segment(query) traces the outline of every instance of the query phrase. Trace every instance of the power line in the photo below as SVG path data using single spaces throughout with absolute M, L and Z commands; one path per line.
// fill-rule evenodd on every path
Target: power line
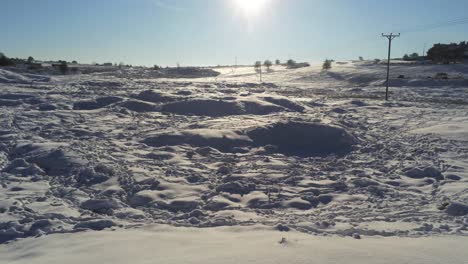
M 461 18 L 450 20 L 443 22 L 435 23 L 424 25 L 417 26 L 400 31 L 400 32 L 405 33 L 412 33 L 416 32 L 425 31 L 438 28 L 452 26 L 464 24 L 468 24 L 468 17 L 464 17 L 466 18 Z
M 386 92 L 386 98 L 384 98 L 388 101 L 389 84 L 390 66 L 391 52 L 392 42 L 394 38 L 400 37 L 400 33 L 396 34 L 391 33 L 388 35 L 384 35 L 386 34 L 382 33 L 382 37 L 384 37 L 388 39 L 389 40 L 388 51 L 387 71 Z
M 405 30 L 399 31 L 402 32 L 407 33 L 433 29 L 435 28 L 449 26 L 453 25 L 464 24 L 468 22 L 468 18 L 458 18 L 460 19 L 451 20 L 443 22 L 429 24 L 416 26 Z
M 426 31 L 434 29 L 446 27 L 459 25 L 466 24 L 468 23 L 468 20 L 464 20 L 466 21 L 455 22 L 443 24 L 431 26 L 429 27 L 422 28 L 411 30 L 406 31 L 405 33 L 412 33 L 417 32 Z

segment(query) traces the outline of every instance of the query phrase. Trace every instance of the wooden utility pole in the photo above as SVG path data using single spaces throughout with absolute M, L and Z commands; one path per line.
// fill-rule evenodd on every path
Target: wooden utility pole
M 391 52 L 392 40 L 396 38 L 396 37 L 400 37 L 400 33 L 398 33 L 398 35 L 391 33 L 388 35 L 386 35 L 382 33 L 382 37 L 384 37 L 388 39 L 389 40 L 388 53 L 387 69 L 386 88 L 386 99 L 388 102 L 389 84 L 390 66 Z

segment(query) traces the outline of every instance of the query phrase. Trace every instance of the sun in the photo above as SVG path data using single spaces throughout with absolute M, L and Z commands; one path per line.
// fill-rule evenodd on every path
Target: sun
M 270 0 L 234 0 L 235 5 L 246 15 L 250 16 L 251 15 L 256 15 L 262 11 L 265 7 L 267 3 Z

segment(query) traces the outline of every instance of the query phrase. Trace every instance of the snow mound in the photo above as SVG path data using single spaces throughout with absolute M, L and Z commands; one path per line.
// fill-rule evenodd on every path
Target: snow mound
M 86 165 L 86 161 L 82 159 L 74 152 L 66 149 L 67 145 L 62 143 L 56 143 L 51 142 L 47 143 L 40 143 L 18 144 L 12 152 L 12 157 L 25 159 L 28 163 L 33 163 L 40 167 L 47 175 L 53 176 L 68 175 L 76 169 L 85 165 Z
M 20 175 L 24 177 L 27 176 L 42 175 L 46 173 L 39 167 L 35 164 L 31 164 L 26 161 L 23 159 L 15 159 L 5 168 L 1 171 L 7 172 L 13 174 Z
M 278 97 L 267 97 L 269 96 L 261 98 L 268 102 L 278 105 L 290 110 L 297 112 L 304 112 L 305 110 L 305 108 L 299 104 L 292 101 L 286 98 Z
M 243 106 L 244 112 L 244 114 L 262 115 L 266 115 L 278 112 L 285 111 L 285 108 L 269 103 L 258 100 L 242 100 L 244 101 L 240 101 L 241 106 Z
M 1 106 L 10 107 L 14 107 L 22 105 L 24 103 L 28 103 L 32 104 L 36 101 L 34 97 L 35 96 L 24 94 L 18 94 L 6 93 L 4 94 L 0 94 L 0 108 Z
M 158 198 L 157 194 L 153 191 L 149 190 L 144 190 L 137 193 L 129 200 L 129 204 L 134 207 L 145 206 L 149 204 L 154 202 Z
M 13 107 L 21 105 L 22 103 L 21 101 L 9 100 L 0 99 L 0 107 L 3 106 L 9 107 Z
M 264 102 L 257 100 L 230 101 L 226 100 L 202 99 L 194 99 L 192 100 L 183 101 L 166 104 L 162 106 L 162 111 L 182 115 L 206 116 L 217 117 L 235 115 L 243 115 L 247 114 L 260 115 L 265 115 L 286 110 L 284 108 L 273 104 Z
M 202 193 L 207 191 L 207 188 L 201 185 L 182 185 L 175 183 L 170 183 L 166 182 L 158 185 L 157 188 L 152 188 L 153 190 L 148 189 L 140 191 L 133 195 L 129 200 L 130 205 L 133 207 L 157 208 L 173 212 L 188 212 L 197 208 L 202 204 L 199 200 Z
M 226 101 L 206 99 L 196 99 L 194 100 L 190 100 L 178 102 L 171 103 L 163 105 L 162 110 L 163 112 L 167 112 L 175 114 L 184 115 L 209 116 L 214 116 L 212 117 L 220 116 L 235 115 L 239 115 L 243 113 L 242 108 L 234 101 Z
M 449 121 L 441 121 L 437 122 L 437 124 L 426 127 L 415 129 L 409 132 L 417 134 L 434 134 L 442 136 L 442 137 L 455 140 L 468 141 L 468 123 L 466 118 L 454 118 Z
M 223 197 L 217 196 L 216 196 L 212 198 L 206 204 L 203 208 L 204 210 L 215 211 L 219 211 L 226 210 L 232 207 L 233 208 L 234 208 L 238 205 L 237 204 Z
M 104 213 L 110 210 L 120 208 L 119 204 L 116 200 L 112 199 L 90 199 L 81 203 L 81 208 L 92 211 L 98 213 Z
M 72 170 L 72 168 L 77 167 L 84 165 L 84 162 L 80 159 L 73 153 L 64 151 L 63 149 L 58 149 L 48 152 L 29 158 L 30 161 L 37 164 L 41 168 L 49 175 L 53 176 L 57 176 L 65 174 L 69 174 Z
M 441 172 L 436 168 L 429 166 L 427 167 L 413 167 L 404 169 L 405 175 L 410 178 L 419 179 L 427 177 L 429 178 L 433 178 L 437 180 L 443 180 L 443 176 Z
M 119 97 L 111 96 L 107 96 L 105 97 L 101 97 L 94 100 L 90 100 L 75 102 L 73 106 L 74 111 L 75 110 L 92 110 L 99 109 L 118 102 L 122 101 L 123 99 Z
M 81 185 L 92 185 L 96 184 L 101 183 L 108 180 L 113 174 L 112 172 L 102 171 L 104 170 L 99 170 L 100 166 L 98 166 L 94 168 L 82 168 L 77 175 L 76 178 L 77 183 Z
M 2 69 L 0 69 L 0 83 L 13 83 L 26 84 L 31 83 L 32 80 L 29 78 L 23 75 L 6 70 Z
M 302 210 L 307 210 L 312 208 L 313 207 L 311 203 L 303 199 L 299 198 L 295 198 L 282 202 L 282 205 L 287 208 L 292 208 Z
M 131 111 L 142 113 L 147 112 L 155 112 L 159 111 L 159 107 L 157 105 L 150 103 L 142 101 L 136 100 L 130 100 L 120 103 L 119 106 L 120 106 L 127 109 Z
M 199 202 L 195 200 L 197 198 L 193 197 L 186 197 L 188 198 L 183 198 L 175 199 L 171 201 L 166 203 L 164 202 L 160 203 L 160 206 L 170 211 L 177 212 L 189 212 L 195 210 L 200 204 Z
M 49 82 L 53 80 L 55 80 L 49 76 L 35 74 L 19 73 L 18 73 L 3 69 L 0 69 L 0 85 L 1 83 L 10 84 L 30 84 L 34 82 Z
M 463 216 L 468 214 L 468 205 L 457 202 L 452 202 L 446 209 L 447 214 L 454 216 Z
M 34 95 L 25 94 L 15 93 L 6 93 L 4 94 L 0 94 L 0 99 L 13 100 L 18 100 L 29 99 L 34 97 Z
M 12 93 L 7 93 L 1 94 L 0 92 L 0 106 L 13 107 L 19 106 L 23 104 L 24 103 L 33 105 L 36 104 L 42 103 L 42 100 L 38 98 L 33 95 L 28 94 Z
M 297 122 L 281 122 L 266 126 L 253 129 L 246 134 L 253 140 L 254 145 L 261 146 L 272 145 L 277 148 L 277 151 L 286 155 L 309 156 L 317 156 L 333 154 L 343 154 L 351 150 L 352 146 L 357 143 L 356 139 L 341 127 L 334 126 L 317 123 Z
M 296 122 L 281 122 L 266 126 L 252 129 L 245 134 L 240 132 L 231 130 L 199 129 L 160 133 L 151 135 L 142 141 L 145 144 L 156 147 L 181 145 L 186 144 L 197 147 L 210 147 L 223 152 L 236 152 L 245 147 L 267 147 L 274 152 L 282 153 L 286 155 L 309 156 L 317 156 L 333 154 L 344 154 L 350 150 L 352 146 L 356 143 L 356 139 L 340 127 L 333 126 L 316 123 Z
M 54 104 L 46 103 L 42 104 L 39 104 L 37 107 L 38 110 L 41 111 L 54 111 L 58 109 L 58 106 Z
M 168 94 L 157 92 L 153 90 L 146 90 L 132 96 L 133 98 L 144 101 L 156 103 L 165 103 L 174 101 L 176 99 L 175 97 Z
M 179 132 L 171 132 L 155 134 L 146 138 L 143 142 L 148 145 L 156 147 L 181 145 L 186 144 L 198 147 L 211 147 L 224 152 L 233 152 L 238 147 L 243 147 L 249 145 L 250 139 L 244 135 L 238 133 L 238 132 L 230 130 L 195 129 L 193 130 L 187 130 Z
M 88 229 L 95 230 L 99 231 L 108 228 L 110 228 L 116 225 L 116 223 L 111 220 L 107 220 L 102 219 L 98 220 L 93 220 L 81 222 L 75 225 L 74 229 L 80 230 L 83 229 Z
M 229 182 L 219 185 L 216 189 L 217 192 L 225 192 L 233 194 L 247 194 L 254 190 L 255 190 L 255 185 L 248 183 L 240 181 L 235 181 L 233 182 Z

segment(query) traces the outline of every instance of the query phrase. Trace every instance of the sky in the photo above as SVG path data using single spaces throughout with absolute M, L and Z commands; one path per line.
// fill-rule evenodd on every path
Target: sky
M 400 38 L 394 40 L 392 58 L 414 52 L 422 53 L 425 45 L 428 49 L 435 43 L 458 42 L 468 40 L 468 24 L 439 28 L 426 31 L 406 32 L 419 27 L 468 17 L 468 0 L 166 0 L 0 0 L 0 51 L 11 57 L 25 58 L 32 55 L 36 60 L 76 60 L 81 63 L 108 62 L 137 65 L 188 66 L 232 65 L 236 63 L 249 65 L 258 60 L 293 59 L 297 61 L 319 62 L 325 59 L 346 60 L 361 57 L 368 59 L 386 58 L 388 41 L 381 37 L 381 33 L 403 32 Z

